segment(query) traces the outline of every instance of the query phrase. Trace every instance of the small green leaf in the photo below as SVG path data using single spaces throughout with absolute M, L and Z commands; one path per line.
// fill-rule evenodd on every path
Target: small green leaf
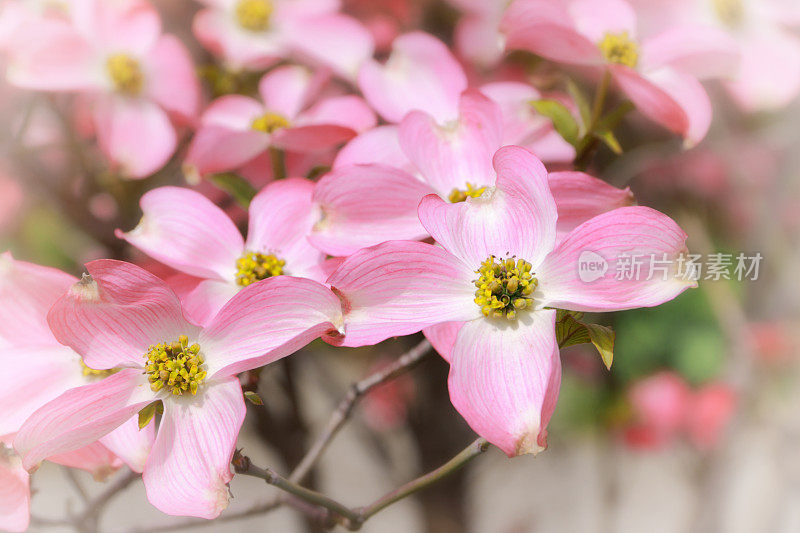
M 596 131 L 600 132 L 607 131 L 613 131 L 627 114 L 635 108 L 634 104 L 626 99 L 603 117 L 597 124 Z
M 263 401 L 257 393 L 252 391 L 248 391 L 244 393 L 245 398 L 253 404 L 256 405 L 260 406 L 264 405 Z
M 598 351 L 607 369 L 611 368 L 613 361 L 613 355 L 615 340 L 615 333 L 611 328 L 596 324 L 585 324 L 584 326 L 587 330 L 592 343 Z
M 574 146 L 578 143 L 579 137 L 579 126 L 569 109 L 563 104 L 555 100 L 545 99 L 531 101 L 530 103 L 538 113 L 551 119 L 555 129 L 567 142 Z
M 140 430 L 145 428 L 154 418 L 158 407 L 160 403 L 158 401 L 149 404 L 138 412 L 138 426 Z
M 578 108 L 582 123 L 581 134 L 585 133 L 586 128 L 591 120 L 591 111 L 589 103 L 579 86 L 571 79 L 567 79 L 567 89 L 568 93 Z
M 608 130 L 600 131 L 595 133 L 595 136 L 603 142 L 607 146 L 617 155 L 623 154 L 623 150 L 619 142 L 616 138 L 612 131 Z
M 212 183 L 220 189 L 228 193 L 243 207 L 247 208 L 257 191 L 245 178 L 233 173 L 223 173 L 213 175 L 209 178 Z
M 556 323 L 556 335 L 559 348 L 564 348 L 575 345 L 591 342 L 591 340 L 586 326 L 577 320 L 571 314 L 565 313 L 559 317 Z

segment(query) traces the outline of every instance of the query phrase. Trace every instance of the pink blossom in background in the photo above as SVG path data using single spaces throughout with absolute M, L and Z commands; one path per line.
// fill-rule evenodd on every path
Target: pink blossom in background
M 712 383 L 704 386 L 694 393 L 691 407 L 687 413 L 686 427 L 689 440 L 698 450 L 707 451 L 716 447 L 720 440 L 735 410 L 737 403 L 737 396 L 731 387 L 723 383 Z
M 412 377 L 408 375 L 402 375 L 397 378 L 382 384 L 369 392 L 362 402 L 364 415 L 367 424 L 376 431 L 389 431 L 403 426 L 407 419 L 409 404 L 416 398 L 416 390 L 415 383 Z M 375 363 L 369 373 L 377 372 L 392 362 L 387 357 Z
M 372 55 L 374 44 L 368 30 L 356 19 L 338 12 L 340 3 L 336 0 L 201 0 L 207 7 L 195 15 L 193 27 L 196 37 L 210 51 L 219 57 L 232 70 L 248 69 L 261 70 L 273 65 L 282 59 L 290 58 L 308 62 L 315 66 L 327 66 L 346 79 L 354 79 L 361 64 Z
M 199 87 L 188 51 L 176 37 L 162 34 L 158 13 L 145 0 L 127 0 L 120 2 L 91 0 L 70 5 L 69 20 L 42 18 L 29 22 L 17 28 L 19 35 L 9 53 L 10 61 L 7 71 L 8 80 L 18 87 L 57 92 L 78 92 L 91 98 L 91 111 L 99 146 L 121 173 L 130 178 L 142 178 L 160 169 L 175 151 L 177 136 L 172 120 L 182 123 L 192 123 L 199 107 Z
M 638 31 L 636 13 L 624 0 L 574 0 L 562 2 L 550 2 L 543 0 L 519 0 L 511 5 L 504 16 L 502 28 L 507 38 L 507 50 L 524 49 L 556 62 L 606 69 L 620 88 L 644 115 L 675 133 L 684 136 L 687 146 L 694 146 L 705 137 L 711 121 L 711 105 L 707 94 L 698 79 L 726 76 L 737 71 L 739 58 L 736 44 L 727 34 L 712 27 L 682 26 L 661 27 L 658 33 L 642 36 Z
M 377 52 L 385 52 L 390 49 L 392 41 L 405 29 L 421 23 L 422 7 L 418 1 L 414 0 L 343 0 L 344 9 L 355 16 L 364 23 L 372 35 Z
M 508 0 L 447 0 L 451 5 L 463 12 L 456 27 L 454 39 L 460 56 L 482 67 L 491 67 L 496 65 L 504 55 L 505 43 L 505 37 L 500 31 L 500 23 L 504 13 L 509 4 Z
M 684 428 L 686 413 L 691 401 L 691 392 L 689 386 L 680 375 L 670 372 L 661 372 L 638 382 L 629 391 L 628 396 L 633 412 L 634 423 L 625 431 L 626 442 L 632 447 L 647 449 L 659 448 L 671 442 Z
M 286 66 L 275 69 L 262 78 L 259 85 L 259 91 L 262 101 L 239 95 L 226 95 L 212 102 L 201 117 L 199 129 L 192 140 L 184 165 L 186 173 L 203 175 L 238 169 L 254 163 L 270 146 L 296 153 L 318 152 L 330 149 L 375 126 L 376 116 L 360 97 L 352 95 L 317 98 L 327 79 L 324 72 L 314 74 L 305 68 L 297 66 Z
M 313 183 L 300 177 L 273 182 L 265 187 L 250 203 L 248 238 L 243 239 L 237 227 L 223 211 L 200 193 L 185 188 L 163 187 L 147 192 L 140 200 L 143 216 L 138 226 L 125 234 L 119 230 L 116 234 L 147 254 L 185 275 L 169 279 L 171 285 L 181 298 L 187 316 L 199 324 L 208 323 L 225 304 L 245 286 L 267 277 L 285 275 L 307 278 L 322 282 L 326 277 L 321 267 L 326 257 L 306 240 L 318 215 L 312 200 Z
M 215 518 L 229 504 L 227 483 L 231 480 L 230 461 L 246 409 L 237 373 L 268 364 L 293 352 L 327 331 L 342 328 L 340 301 L 323 285 L 306 279 L 284 276 L 257 283 L 239 292 L 204 329 L 185 319 L 178 298 L 162 280 L 131 264 L 108 260 L 87 263 L 88 274 L 52 307 L 47 319 L 57 339 L 77 351 L 91 368 L 121 370 L 103 380 L 68 391 L 31 414 L 13 441 L 26 469 L 34 469 L 42 459 L 79 448 L 110 433 L 153 402 L 163 401 L 164 412 L 153 447 L 144 466 L 143 477 L 149 502 L 167 514 Z M 164 375 L 163 358 L 181 366 L 185 372 Z
M 344 301 L 346 334 L 331 341 L 346 346 L 370 345 L 393 336 L 406 335 L 437 324 L 463 322 L 450 349 L 440 343 L 441 354 L 451 362 L 449 388 L 452 403 L 475 431 L 510 455 L 537 452 L 546 446 L 546 427 L 555 406 L 561 375 L 554 325 L 557 308 L 581 311 L 604 311 L 656 305 L 673 298 L 695 283 L 675 277 L 618 281 L 614 277 L 621 252 L 673 257 L 686 252 L 684 232 L 668 217 L 645 207 L 622 207 L 590 219 L 557 243 L 557 209 L 543 164 L 522 147 L 504 147 L 493 157 L 497 183 L 479 195 L 451 205 L 436 195 L 425 196 L 419 208 L 420 222 L 440 246 L 410 241 L 391 241 L 357 252 L 345 260 L 327 281 Z M 608 271 L 590 284 L 579 280 L 577 267 L 579 255 L 589 249 L 609 263 Z M 514 286 L 503 286 L 504 299 L 496 298 L 490 287 L 495 274 Z
M 22 209 L 24 198 L 22 189 L 19 184 L 15 179 L 9 177 L 0 170 L 0 237 L 4 236 L 13 228 Z

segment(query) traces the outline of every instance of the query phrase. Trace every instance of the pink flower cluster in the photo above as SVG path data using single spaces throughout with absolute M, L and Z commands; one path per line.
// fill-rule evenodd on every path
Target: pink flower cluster
M 676 275 L 620 281 L 614 274 L 622 255 L 677 259 L 686 252 L 686 235 L 669 216 L 635 203 L 631 193 L 583 172 L 565 169 L 577 152 L 529 102 L 546 97 L 577 107 L 565 94 L 540 91 L 515 69 L 484 76 L 476 72 L 498 63 L 505 51 L 526 50 L 552 61 L 581 68 L 590 80 L 604 73 L 645 116 L 695 145 L 704 138 L 711 120 L 711 105 L 699 79 L 732 75 L 739 67 L 740 51 L 728 32 L 706 26 L 638 24 L 635 9 L 621 0 L 451 2 L 464 12 L 455 39 L 466 66 L 438 39 L 421 31 L 394 35 L 384 60 L 374 58 L 373 32 L 341 10 L 337 0 L 203 0 L 191 26 L 198 42 L 229 72 L 255 71 L 262 75 L 255 95 L 230 94 L 205 102 L 187 45 L 163 31 L 159 12 L 145 0 L 66 0 L 56 3 L 9 0 L 0 5 L 0 43 L 10 84 L 70 99 L 85 139 L 94 139 L 112 168 L 124 178 L 147 178 L 176 158 L 192 181 L 230 171 L 263 186 L 250 203 L 246 238 L 222 208 L 192 188 L 168 186 L 151 189 L 139 199 L 143 215 L 137 227 L 117 229 L 118 237 L 176 272 L 163 280 L 133 264 L 114 260 L 91 261 L 82 279 L 2 255 L 0 259 L 0 357 L 7 370 L 0 378 L 0 527 L 21 531 L 28 525 L 28 475 L 45 459 L 103 475 L 124 465 L 142 474 L 150 503 L 167 514 L 214 518 L 228 506 L 231 458 L 246 410 L 238 374 L 275 362 L 318 338 L 342 347 L 373 345 L 390 338 L 422 332 L 450 365 L 448 387 L 452 404 L 474 431 L 512 457 L 545 449 L 548 425 L 559 395 L 561 368 L 556 331 L 557 310 L 602 312 L 660 305 L 695 284 Z M 609 269 L 590 283 L 580 278 L 577 265 L 587 249 L 606 260 Z M 140 427 L 141 413 L 154 413 L 158 404 L 161 420 Z M 304 177 L 320 166 L 329 167 L 317 181 Z M 743 99 L 748 90 L 740 82 L 731 89 Z

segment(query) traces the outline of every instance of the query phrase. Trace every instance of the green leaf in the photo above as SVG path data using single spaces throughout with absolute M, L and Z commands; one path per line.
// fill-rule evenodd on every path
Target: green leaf
M 161 403 L 159 401 L 151 403 L 139 411 L 138 416 L 138 426 L 140 430 L 145 428 L 153 419 L 155 416 L 158 406 Z
M 240 204 L 245 208 L 249 207 L 250 202 L 257 192 L 253 186 L 244 178 L 234 173 L 222 173 L 213 175 L 209 178 L 212 183 L 220 189 L 228 193 Z
M 597 132 L 612 131 L 616 128 L 627 114 L 635 108 L 634 104 L 626 99 L 603 117 L 598 123 L 596 129 Z
M 547 99 L 533 100 L 530 103 L 538 113 L 551 119 L 555 129 L 567 142 L 574 146 L 579 142 L 579 126 L 569 109 L 563 104 L 555 100 Z
M 587 330 L 592 343 L 598 351 L 607 369 L 611 368 L 613 361 L 613 356 L 615 340 L 615 333 L 611 328 L 596 324 L 585 324 L 584 326 Z
M 253 404 L 256 405 L 260 406 L 264 405 L 263 401 L 257 393 L 252 391 L 248 391 L 244 393 L 245 398 Z
M 608 130 L 598 131 L 594 135 L 610 148 L 616 155 L 622 154 L 623 150 L 619 142 L 616 138 L 612 131 Z
M 567 79 L 567 89 L 568 93 L 578 108 L 582 123 L 581 133 L 583 134 L 591 120 L 591 109 L 588 100 L 578 85 L 571 79 Z
M 589 343 L 591 340 L 586 326 L 577 320 L 567 312 L 560 316 L 557 316 L 556 329 L 556 335 L 559 348 L 564 348 L 579 344 Z M 563 313 L 559 310 L 559 314 Z

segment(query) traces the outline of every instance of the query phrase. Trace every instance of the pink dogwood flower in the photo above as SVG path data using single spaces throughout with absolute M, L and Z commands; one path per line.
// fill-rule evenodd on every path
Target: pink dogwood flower
M 373 54 L 374 44 L 369 31 L 356 19 L 338 12 L 339 0 L 200 0 L 208 7 L 197 14 L 193 25 L 194 33 L 202 44 L 234 70 L 245 69 L 262 70 L 286 58 L 307 60 L 316 65 L 328 66 L 347 79 L 354 79 L 360 65 Z
M 674 267 L 665 276 L 616 278 L 627 257 L 636 256 L 646 263 L 652 257 L 675 260 L 685 252 L 686 235 L 669 217 L 645 207 L 622 207 L 587 220 L 557 243 L 557 209 L 543 164 L 522 147 L 502 147 L 493 158 L 498 181 L 478 196 L 459 203 L 447 203 L 437 195 L 425 196 L 418 209 L 421 222 L 439 246 L 413 241 L 392 241 L 359 251 L 346 259 L 327 281 L 344 302 L 346 334 L 333 341 L 346 346 L 372 344 L 393 336 L 410 334 L 436 324 L 462 322 L 451 348 L 440 353 L 451 363 L 449 382 L 451 402 L 474 430 L 510 456 L 540 451 L 546 444 L 546 427 L 554 408 L 560 384 L 560 361 L 554 328 L 557 309 L 598 312 L 656 305 L 671 299 L 695 283 L 677 277 Z M 594 277 L 583 277 L 579 265 L 588 261 L 604 263 L 607 268 L 593 271 Z
M 727 76 L 736 71 L 738 60 L 736 45 L 728 35 L 711 27 L 673 26 L 651 37 L 638 34 L 636 12 L 623 0 L 573 0 L 562 2 L 550 2 L 543 0 L 520 0 L 510 5 L 501 23 L 507 38 L 506 48 L 527 50 L 553 61 L 582 66 L 606 68 L 623 92 L 645 116 L 684 138 L 688 146 L 693 146 L 705 137 L 711 121 L 711 105 L 707 94 L 697 78 Z
M 229 504 L 227 483 L 231 480 L 230 461 L 245 412 L 242 390 L 236 374 L 274 361 L 290 354 L 328 330 L 343 328 L 340 302 L 327 287 L 310 280 L 285 276 L 256 283 L 237 294 L 204 329 L 185 319 L 178 298 L 162 280 L 129 263 L 101 259 L 85 265 L 89 273 L 52 307 L 47 319 L 57 339 L 80 354 L 88 366 L 98 369 L 119 369 L 116 373 L 98 382 L 72 389 L 32 413 L 17 434 L 13 443 L 27 470 L 35 469 L 40 461 L 55 454 L 75 450 L 108 434 L 155 401 L 163 404 L 163 413 L 152 450 L 146 460 L 143 478 L 149 502 L 167 514 L 215 518 Z
M 306 238 L 316 218 L 316 210 L 311 201 L 314 183 L 301 178 L 293 178 L 270 183 L 250 203 L 248 238 L 244 239 L 234 223 L 221 209 L 200 193 L 185 188 L 163 187 L 148 192 L 139 201 L 144 215 L 137 227 L 126 233 L 117 230 L 117 235 L 155 259 L 184 274 L 169 281 L 181 298 L 185 313 L 196 322 L 205 325 L 235 295 L 243 288 L 262 279 L 283 275 L 307 278 L 322 282 L 326 277 L 321 266 L 326 256 L 310 244 Z
M 455 30 L 454 41 L 460 56 L 477 64 L 482 67 L 490 67 L 496 65 L 502 58 L 505 46 L 505 37 L 500 31 L 500 22 L 509 3 L 505 0 L 447 0 L 452 5 L 463 12 Z
M 143 178 L 161 168 L 175 151 L 178 136 L 169 117 L 186 124 L 194 119 L 199 105 L 199 87 L 189 53 L 176 37 L 161 34 L 161 24 L 157 11 L 144 0 L 125 0 L 121 2 L 90 0 L 71 4 L 69 21 L 48 17 L 23 25 L 18 31 L 11 52 L 7 75 L 10 82 L 20 87 L 39 90 L 78 92 L 90 98 L 92 116 L 100 148 L 124 176 L 132 178 Z
M 333 256 L 348 255 L 364 247 L 395 239 L 421 239 L 429 235 L 418 219 L 417 206 L 425 195 L 434 193 L 451 202 L 458 202 L 481 194 L 485 188 L 495 185 L 496 174 L 492 166 L 492 156 L 502 145 L 507 130 L 511 137 L 522 141 L 531 132 L 522 119 L 518 122 L 509 121 L 509 130 L 504 129 L 504 118 L 499 106 L 478 91 L 468 90 L 461 95 L 458 120 L 439 125 L 434 116 L 422 111 L 409 111 L 397 130 L 389 126 L 379 127 L 356 139 L 343 149 L 336 161 L 333 171 L 320 180 L 314 192 L 314 201 L 319 207 L 321 216 L 308 239 L 318 248 Z M 579 195 L 581 206 L 595 205 L 593 215 L 631 203 L 630 191 L 617 189 L 581 173 L 552 173 L 551 184 L 557 199 L 563 194 L 571 196 L 558 204 L 567 207 Z M 562 216 L 564 225 L 577 225 L 565 210 Z
M 20 459 L 9 449 L 0 444 L 0 529 L 14 533 L 27 531 L 30 521 L 30 481 L 28 472 L 22 467 Z
M 375 127 L 376 116 L 361 98 L 351 95 L 326 97 L 312 104 L 326 80 L 324 72 L 314 75 L 304 67 L 287 66 L 275 69 L 262 78 L 258 87 L 262 101 L 245 96 L 235 95 L 223 96 L 212 102 L 201 118 L 200 127 L 191 143 L 185 163 L 186 172 L 203 175 L 237 169 L 249 164 L 272 147 L 299 153 L 317 152 L 328 149 L 351 139 L 358 133 Z

